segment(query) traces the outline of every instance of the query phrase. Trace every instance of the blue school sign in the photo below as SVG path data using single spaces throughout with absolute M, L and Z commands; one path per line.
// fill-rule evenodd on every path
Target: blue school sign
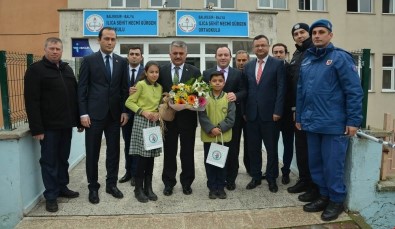
M 176 11 L 176 36 L 197 36 L 220 37 L 249 37 L 249 16 L 248 12 L 231 12 L 209 11 Z
M 98 36 L 99 31 L 104 27 L 111 27 L 115 29 L 118 36 L 158 36 L 158 11 L 156 10 L 114 10 L 84 10 L 83 13 L 83 36 Z

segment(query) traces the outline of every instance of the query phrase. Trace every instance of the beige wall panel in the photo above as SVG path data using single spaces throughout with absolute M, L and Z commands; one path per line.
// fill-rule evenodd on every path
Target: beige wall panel
M 70 59 L 72 55 L 71 52 L 71 38 L 82 38 L 83 36 L 83 29 L 82 31 L 83 25 L 83 12 L 79 10 L 77 11 L 60 11 L 60 36 L 63 40 L 64 47 L 63 56 L 64 58 L 69 59 Z
M 60 8 L 65 8 L 67 5 L 67 0 L 41 0 L 38 4 L 36 1 L 14 0 L 12 1 L 0 1 L 0 22 L 1 34 L 0 50 L 32 53 L 38 55 L 43 55 L 43 44 L 45 39 L 52 36 L 59 36 L 59 15 L 57 10 Z
M 87 9 L 103 8 L 108 8 L 108 4 L 109 0 L 72 0 L 68 0 L 68 8 L 71 9 L 82 9 L 86 8 Z

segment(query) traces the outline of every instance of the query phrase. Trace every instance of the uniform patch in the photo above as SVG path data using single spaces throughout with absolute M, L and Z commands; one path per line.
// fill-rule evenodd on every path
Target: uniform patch
M 326 65 L 331 65 L 333 61 L 331 60 L 327 60 L 326 63 Z
M 222 107 L 222 111 L 225 115 L 228 111 L 228 108 L 226 107 Z
M 353 65 L 352 68 L 353 71 L 358 72 L 358 69 L 356 65 Z

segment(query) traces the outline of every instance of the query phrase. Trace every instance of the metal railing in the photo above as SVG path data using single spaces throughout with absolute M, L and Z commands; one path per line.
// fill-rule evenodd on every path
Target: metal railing
M 0 118 L 0 130 L 12 130 L 22 125 L 27 122 L 27 116 L 24 103 L 24 75 L 27 68 L 32 63 L 41 59 L 41 56 L 35 56 L 31 54 L 1 51 L 0 52 L 0 79 L 1 93 L 2 121 Z
M 378 143 L 388 147 L 391 148 L 395 149 L 395 144 L 375 137 L 365 133 L 361 130 L 358 130 L 357 132 L 357 136 L 360 137 L 366 138 L 367 139 Z

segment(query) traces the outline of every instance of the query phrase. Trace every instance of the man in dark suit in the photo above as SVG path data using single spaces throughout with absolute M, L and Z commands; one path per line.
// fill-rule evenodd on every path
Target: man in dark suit
M 182 171 L 180 175 L 180 181 L 185 195 L 190 195 L 192 192 L 191 186 L 195 178 L 194 157 L 194 152 L 195 138 L 197 123 L 197 115 L 196 111 L 184 110 L 176 112 L 174 121 L 166 122 L 166 129 L 164 136 L 164 160 L 162 176 L 162 180 L 165 186 L 163 193 L 167 196 L 172 195 L 174 187 L 176 183 L 178 139 L 179 137 L 181 146 L 180 151 L 181 167 Z M 165 65 L 160 68 L 160 75 L 158 81 L 163 86 L 163 92 L 169 92 L 173 84 L 184 83 L 190 79 L 199 77 L 201 74 L 199 69 L 185 62 L 187 54 L 187 46 L 185 42 L 181 41 L 173 41 L 170 46 L 170 53 L 171 63 Z
M 129 116 L 129 120 L 122 128 L 122 134 L 125 144 L 124 152 L 125 156 L 125 167 L 126 171 L 124 176 L 119 180 L 120 184 L 131 180 L 131 185 L 134 186 L 135 184 L 135 178 L 137 166 L 137 161 L 138 157 L 129 154 L 131 139 L 131 135 L 133 124 L 134 114 L 135 113 L 128 109 L 127 110 Z M 135 88 L 134 86 L 139 79 L 140 75 L 144 72 L 144 68 L 141 64 L 143 58 L 141 48 L 136 46 L 137 47 L 130 47 L 127 57 L 129 64 L 127 68 L 128 70 L 128 85 L 130 93 L 134 93 L 133 92 Z
M 236 103 L 236 114 L 235 121 L 234 125 L 232 129 L 232 138 L 230 144 L 228 155 L 226 163 L 226 188 L 229 190 L 234 190 L 236 187 L 235 181 L 238 174 L 239 163 L 238 156 L 239 158 L 240 145 L 241 133 L 242 129 L 241 122 L 242 117 L 241 106 L 241 101 L 243 101 L 246 96 L 247 92 L 245 86 L 245 81 L 243 78 L 242 72 L 229 66 L 230 62 L 232 58 L 231 52 L 229 48 L 225 46 L 219 46 L 216 51 L 215 57 L 217 61 L 217 66 L 213 68 L 207 70 L 203 72 L 204 80 L 209 83 L 210 79 L 211 72 L 218 71 L 223 72 L 225 77 L 225 85 L 223 91 L 227 92 L 228 100 Z
M 266 178 L 271 192 L 278 192 L 278 187 L 276 181 L 278 174 L 278 144 L 279 134 L 278 121 L 281 117 L 283 112 L 283 106 L 285 90 L 285 71 L 284 62 L 268 55 L 270 46 L 268 38 L 263 35 L 258 35 L 253 40 L 253 50 L 257 57 L 246 64 L 244 68 L 244 72 L 247 78 L 248 86 L 248 94 L 246 103 L 247 128 L 249 139 L 249 150 L 251 173 L 252 178 L 251 182 L 247 185 L 246 189 L 253 189 L 261 184 L 261 180 L 262 174 L 261 170 L 262 166 L 262 140 L 264 142 L 267 154 Z
M 106 167 L 107 171 L 106 182 L 106 192 L 112 195 L 116 198 L 123 198 L 123 194 L 116 186 L 118 177 L 120 148 L 120 127 L 126 124 L 128 120 L 128 116 L 124 105 L 128 94 L 127 73 L 127 62 L 124 58 L 112 53 L 116 43 L 116 33 L 114 29 L 109 27 L 105 27 L 99 31 L 98 41 L 101 50 L 84 58 L 80 68 L 78 88 L 78 93 L 80 116 L 81 123 L 86 129 L 85 141 L 86 147 L 86 168 L 89 192 L 89 201 L 95 205 L 100 201 L 98 193 L 100 186 L 98 182 L 98 164 L 102 137 L 103 131 L 106 138 Z
M 243 117 L 241 120 L 241 126 L 243 133 L 243 138 L 244 142 L 243 147 L 244 153 L 243 158 L 243 162 L 246 170 L 249 175 L 250 173 L 250 162 L 248 154 L 248 139 L 246 127 L 246 120 L 244 112 L 242 115 Z M 236 68 L 240 70 L 241 71 L 243 71 L 244 67 L 244 66 L 250 59 L 249 53 L 247 51 L 243 50 L 238 50 L 236 53 L 235 58 Z M 245 99 L 244 99 L 241 104 L 241 110 L 245 112 Z M 243 75 L 244 79 L 246 79 L 245 75 L 244 77 Z

